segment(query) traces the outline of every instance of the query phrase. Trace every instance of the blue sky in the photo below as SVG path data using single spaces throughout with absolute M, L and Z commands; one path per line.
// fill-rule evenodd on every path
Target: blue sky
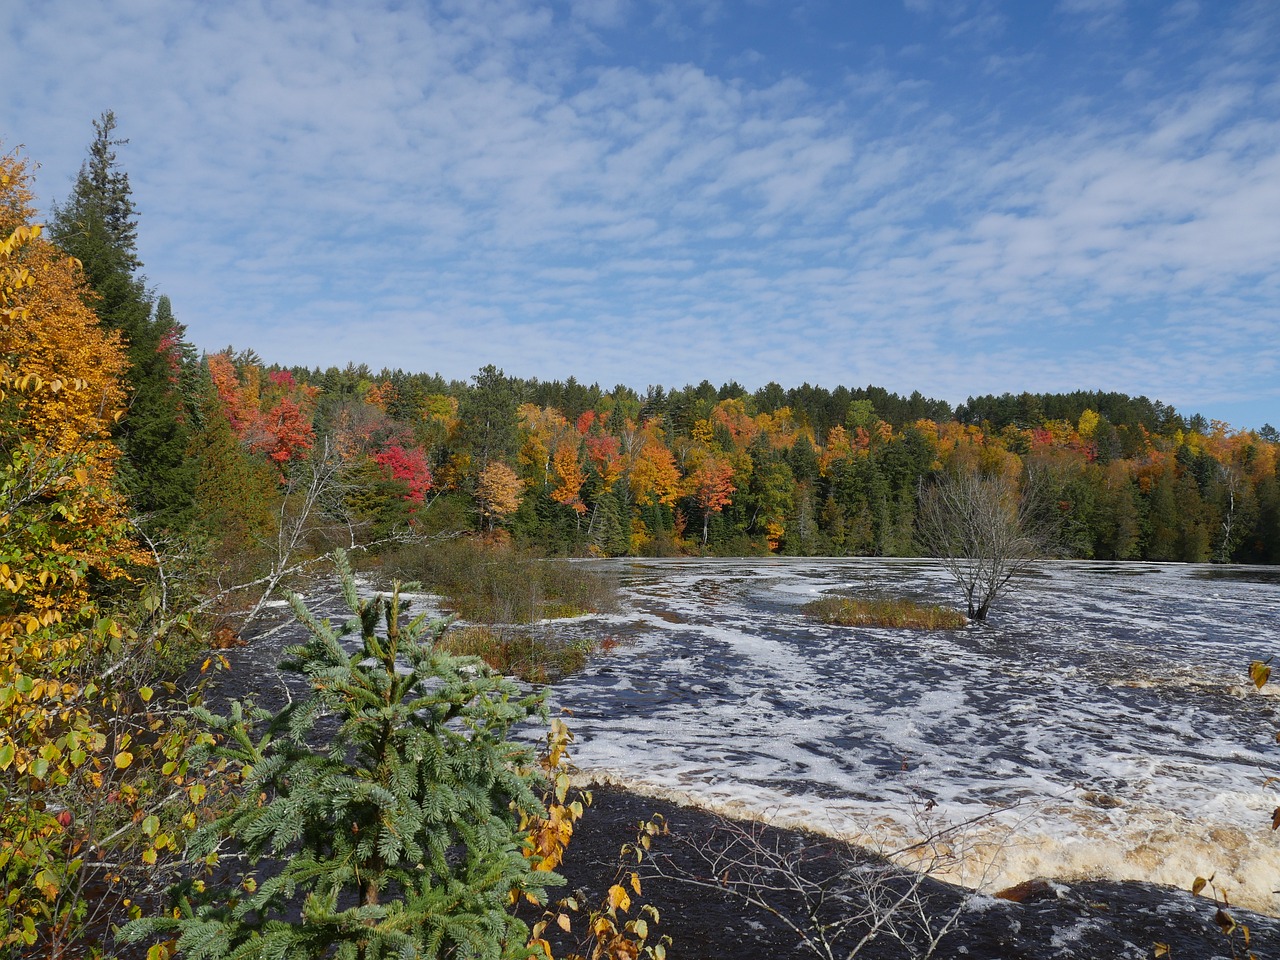
M 1275 3 L 1114 0 L 896 0 L 771 3 L 704 0 L 341 0 L 48 0 L 0 8 L 0 138 L 41 164 L 35 185 L 42 205 L 66 196 L 101 111 L 113 108 L 140 214 L 140 250 L 150 285 L 168 295 L 198 348 L 251 347 L 269 361 L 327 366 L 351 361 L 466 378 L 490 362 L 520 377 L 675 387 L 696 381 L 876 386 L 956 401 L 982 393 L 1103 389 L 1143 395 L 1244 428 L 1280 423 L 1280 15 Z

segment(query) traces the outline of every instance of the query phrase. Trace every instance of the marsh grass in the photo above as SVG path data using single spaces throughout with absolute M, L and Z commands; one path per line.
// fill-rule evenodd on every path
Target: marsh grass
M 607 640 L 599 642 L 581 639 L 571 642 L 561 642 L 537 635 L 526 629 L 472 624 L 453 628 L 447 631 L 438 643 L 454 655 L 478 656 L 494 669 L 506 675 L 515 676 L 533 683 L 548 683 L 582 669 L 591 655 L 617 645 Z
M 968 618 L 959 611 L 934 604 L 924 605 L 907 599 L 824 597 L 806 604 L 802 609 L 807 615 L 824 623 L 845 626 L 865 626 L 929 630 L 938 629 L 960 629 L 968 624 Z
M 618 609 L 618 583 L 614 576 L 563 560 L 553 560 L 504 544 L 461 538 L 406 548 L 384 559 L 384 573 L 400 580 L 420 582 L 441 595 L 444 609 L 465 621 L 447 631 L 440 642 L 452 653 L 479 656 L 497 671 L 537 683 L 549 682 L 582 669 L 591 655 L 618 645 L 612 638 L 564 640 L 534 625 L 544 621 L 612 611 Z
M 487 543 L 470 537 L 457 539 L 413 546 L 397 552 L 384 560 L 384 571 L 400 580 L 420 582 L 443 596 L 445 608 L 465 620 L 482 624 L 525 624 L 589 614 L 612 612 L 618 608 L 616 577 L 566 560 L 544 558 L 535 553 L 503 544 Z

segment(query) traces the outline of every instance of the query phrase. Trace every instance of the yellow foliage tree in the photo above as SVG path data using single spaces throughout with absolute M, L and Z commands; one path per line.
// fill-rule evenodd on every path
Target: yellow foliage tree
M 519 477 L 511 468 L 499 461 L 492 461 L 480 474 L 477 487 L 477 497 L 481 514 L 491 532 L 495 525 L 515 513 L 518 509 L 523 496 L 523 485 Z
M 86 854 L 92 847 L 69 797 L 86 796 L 132 762 L 127 732 L 111 723 L 112 710 L 100 671 L 108 652 L 119 647 L 125 631 L 99 614 L 89 583 L 123 577 L 128 563 L 140 559 L 129 539 L 124 501 L 112 486 L 118 453 L 109 432 L 125 406 L 120 380 L 127 360 L 117 336 L 100 328 L 78 265 L 42 238 L 33 218 L 25 162 L 11 154 L 0 158 L 0 885 L 0 951 L 37 945 L 55 953 L 86 908 L 78 894 Z

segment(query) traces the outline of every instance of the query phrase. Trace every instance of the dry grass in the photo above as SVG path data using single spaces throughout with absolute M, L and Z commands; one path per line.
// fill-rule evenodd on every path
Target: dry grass
M 449 628 L 438 643 L 451 654 L 463 656 L 477 656 L 498 672 L 534 683 L 548 683 L 582 669 L 592 654 L 613 649 L 618 644 L 608 638 L 600 642 L 582 640 L 564 643 L 537 636 L 528 631 L 507 627 L 502 628 L 483 625 L 468 625 Z
M 825 597 L 806 604 L 803 609 L 806 614 L 824 623 L 845 626 L 865 626 L 930 630 L 963 628 L 969 623 L 965 615 L 956 610 L 937 605 L 926 605 L 903 599 L 859 599 L 847 597 Z

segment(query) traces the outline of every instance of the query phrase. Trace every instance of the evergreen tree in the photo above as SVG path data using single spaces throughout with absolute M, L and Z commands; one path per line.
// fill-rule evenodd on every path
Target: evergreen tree
M 189 393 L 183 390 L 195 361 L 190 347 L 184 341 L 184 329 L 175 320 L 167 298 L 161 298 L 152 312 L 152 300 L 140 272 L 142 265 L 137 252 L 137 216 L 128 176 L 118 165 L 115 149 L 129 141 L 115 138 L 115 113 L 107 111 L 94 123 L 95 135 L 69 198 L 52 210 L 51 235 L 58 246 L 81 262 L 94 297 L 91 304 L 105 329 L 121 331 L 128 351 L 129 367 L 125 380 L 129 393 L 128 411 L 115 436 L 125 458 L 120 471 L 121 484 L 137 512 L 152 515 L 158 526 L 180 526 L 189 518 L 194 492 L 194 474 L 184 461 L 194 416 Z
M 474 378 L 474 387 L 462 397 L 459 406 L 463 446 L 469 452 L 477 474 L 494 461 L 513 462 L 518 448 L 517 417 L 518 400 L 515 381 L 490 364 L 480 370 Z
M 131 369 L 129 378 L 133 389 L 128 415 L 121 428 L 127 459 L 127 488 L 137 511 L 153 515 L 157 525 L 183 529 L 189 524 L 194 507 L 196 471 L 186 455 L 194 429 L 193 397 L 198 396 L 198 366 L 193 349 L 185 340 L 185 328 L 175 320 L 169 298 L 161 295 L 147 334 L 155 341 L 154 349 L 130 349 Z
M 232 578 L 250 577 L 265 559 L 267 545 L 275 538 L 280 494 L 278 482 L 265 458 L 252 456 L 237 439 L 211 383 L 209 383 L 203 408 L 203 426 L 191 439 L 187 453 L 194 479 L 195 502 L 200 506 L 191 526 L 192 532 L 205 535 L 214 545 L 213 556 Z
M 789 452 L 788 458 L 793 474 L 799 483 L 813 482 L 819 475 L 819 466 L 817 454 L 809 437 L 805 434 L 800 434 Z
M 1144 558 L 1156 561 L 1175 561 L 1181 559 L 1179 552 L 1179 522 L 1175 492 L 1177 481 L 1173 465 L 1169 463 L 1155 479 L 1151 490 L 1146 518 L 1147 523 Z
M 1139 554 L 1142 520 L 1134 486 L 1122 462 L 1104 467 L 1097 475 L 1099 479 L 1095 487 L 1096 508 L 1091 526 L 1093 556 L 1100 559 L 1117 560 L 1131 559 Z
M 133 923 L 123 935 L 134 940 L 159 932 L 178 934 L 177 949 L 186 955 L 217 958 L 331 957 L 362 960 L 410 956 L 500 958 L 528 955 L 529 930 L 510 910 L 525 895 L 540 903 L 558 875 L 536 867 L 540 858 L 519 817 L 547 813 L 533 790 L 540 784 L 534 752 L 507 739 L 513 726 L 543 711 L 538 696 L 523 697 L 514 683 L 493 673 L 478 658 L 447 655 L 435 645 L 446 624 L 420 616 L 404 625 L 398 585 L 389 596 L 361 600 L 344 555 L 337 556 L 343 596 L 355 618 L 339 629 L 315 619 L 298 597 L 290 596 L 294 611 L 311 635 L 306 645 L 289 649 L 281 668 L 307 677 L 313 693 L 275 715 L 236 704 L 227 718 L 196 711 L 218 734 L 214 752 L 243 774 L 241 803 L 196 833 L 189 851 L 203 861 L 230 840 L 253 868 L 266 859 L 279 861 L 278 873 L 247 874 L 230 890 L 191 882 L 179 889 L 177 913 Z M 318 743 L 317 721 L 336 724 L 330 743 Z M 353 654 L 342 643 L 354 628 L 361 634 Z

